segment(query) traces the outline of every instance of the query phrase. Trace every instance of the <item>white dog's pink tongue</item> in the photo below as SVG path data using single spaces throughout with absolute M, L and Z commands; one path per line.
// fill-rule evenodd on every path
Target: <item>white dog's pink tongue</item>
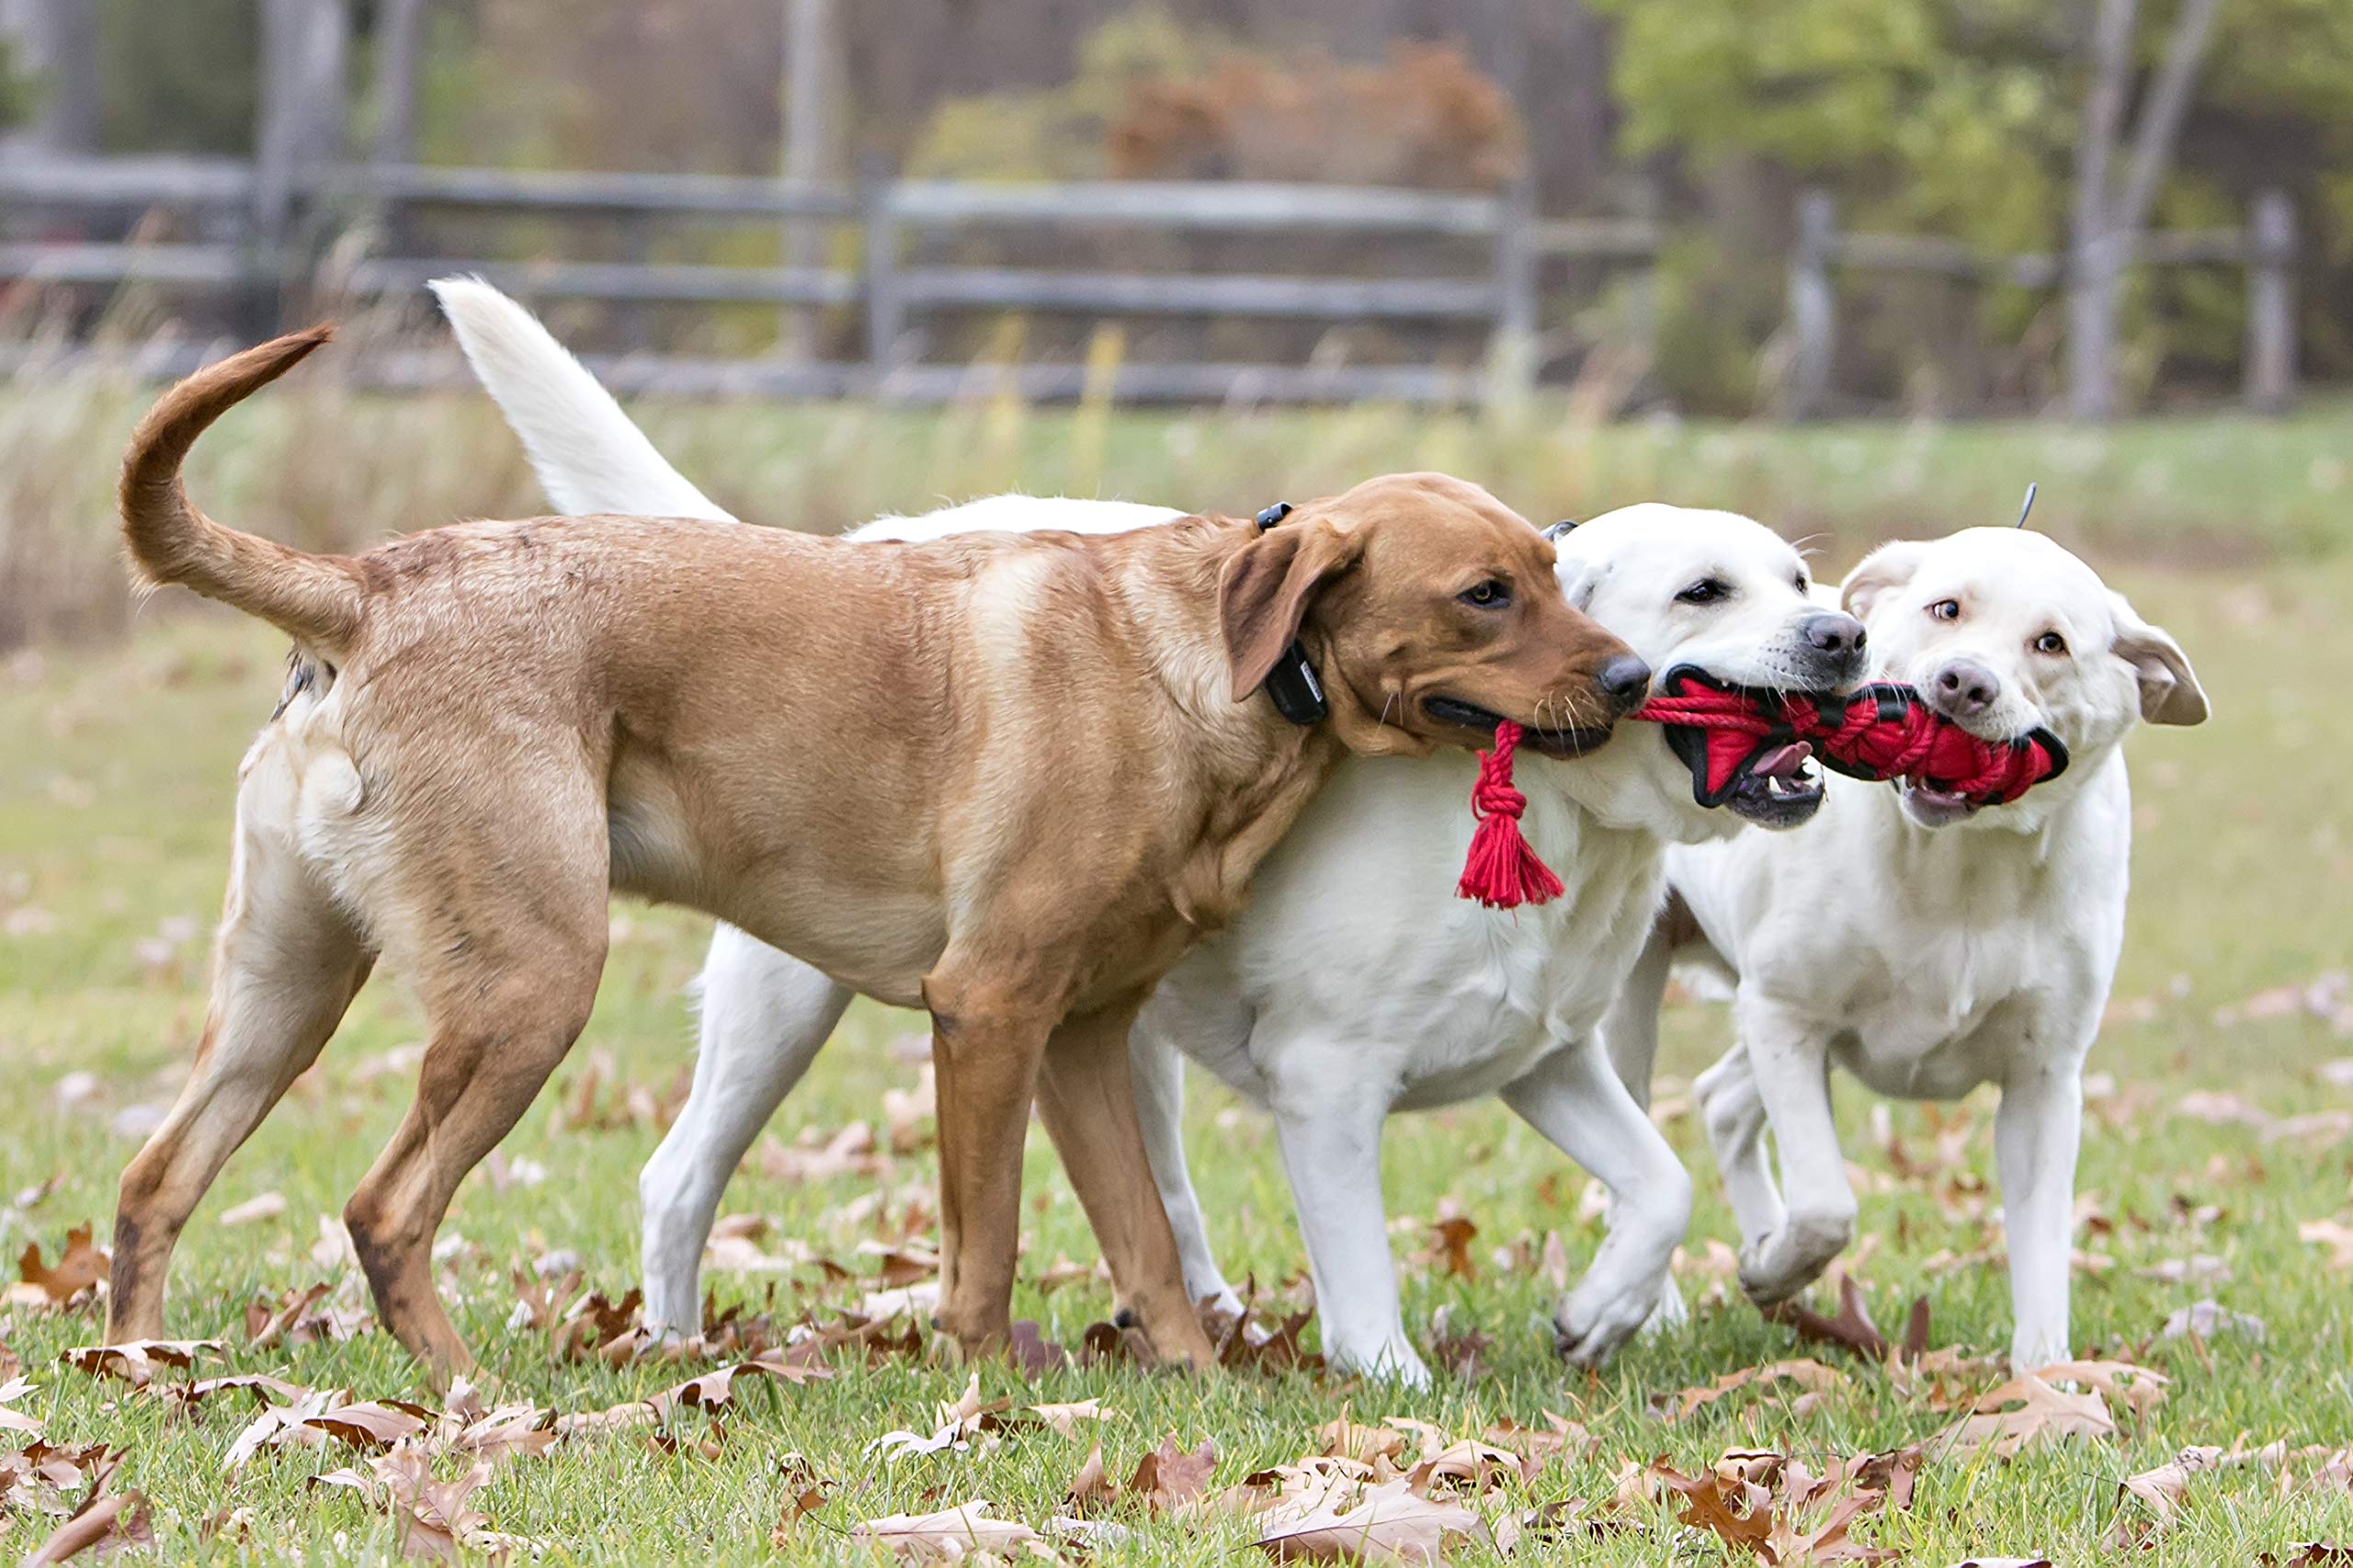
M 1794 776 L 1812 754 L 1810 742 L 1800 741 L 1778 747 L 1762 755 L 1750 768 L 1752 776 L 1784 778 Z

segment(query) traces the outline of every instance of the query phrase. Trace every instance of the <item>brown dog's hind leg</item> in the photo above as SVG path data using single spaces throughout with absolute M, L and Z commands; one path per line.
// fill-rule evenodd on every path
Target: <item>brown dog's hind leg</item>
M 163 1337 L 165 1281 L 171 1253 L 185 1223 L 226 1162 L 319 1053 L 367 977 L 373 960 L 358 933 L 283 843 L 242 812 L 237 853 L 216 949 L 211 1003 L 189 1077 L 169 1114 L 122 1173 L 114 1233 L 107 1338 L 113 1343 Z
M 924 984 L 933 1016 L 940 1182 L 941 1243 L 940 1295 L 933 1324 L 968 1358 L 1002 1347 L 1007 1339 L 1018 1232 L 1023 1146 L 1041 1056 L 1060 1005 L 1049 1011 L 995 987 L 959 979 L 945 960 Z
M 1048 1041 L 1038 1089 L 1038 1107 L 1112 1274 L 1115 1290 L 1164 1360 L 1198 1369 L 1212 1367 L 1216 1356 L 1188 1294 L 1174 1236 L 1147 1155 L 1131 1081 L 1128 1034 L 1142 998 L 1064 1021 Z
M 516 1124 L 586 1024 L 604 956 L 602 890 L 598 889 L 597 931 L 560 942 L 543 926 L 519 945 L 506 931 L 493 943 L 498 959 L 444 969 L 426 994 L 432 1028 L 415 1098 L 395 1133 L 347 1204 L 344 1218 L 381 1318 L 440 1388 L 473 1364 L 436 1292 L 430 1258 L 434 1238 L 461 1180 Z

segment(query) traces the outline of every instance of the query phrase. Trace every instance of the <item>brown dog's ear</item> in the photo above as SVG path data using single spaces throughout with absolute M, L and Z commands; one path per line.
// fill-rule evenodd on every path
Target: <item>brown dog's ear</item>
M 1847 576 L 1840 588 L 1840 607 L 1850 615 L 1867 620 L 1878 598 L 1911 581 L 1927 551 L 1927 546 L 1917 541 L 1895 541 L 1881 546 L 1866 556 Z
M 2175 639 L 2163 629 L 2143 621 L 2122 595 L 2110 592 L 2116 629 L 2112 651 L 2133 667 L 2138 681 L 2142 719 L 2149 723 L 2188 726 L 2203 722 L 2209 715 L 2209 703 L 2192 667 Z
M 1299 631 L 1315 593 L 1358 561 L 1362 546 L 1351 531 L 1345 533 L 1326 520 L 1285 523 L 1261 533 L 1227 562 L 1219 581 L 1218 608 L 1234 701 L 1241 701 L 1260 687 Z

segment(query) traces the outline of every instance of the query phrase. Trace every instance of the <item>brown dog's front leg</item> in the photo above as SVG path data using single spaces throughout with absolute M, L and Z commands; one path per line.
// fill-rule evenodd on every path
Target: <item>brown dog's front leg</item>
M 1023 1145 L 1040 1060 L 1052 1018 L 935 973 L 925 988 L 933 1015 L 941 1202 L 940 1298 L 933 1323 L 968 1358 L 1000 1348 L 1007 1342 L 1018 1232 Z
M 1130 1077 L 1129 1030 L 1143 998 L 1135 997 L 1120 1006 L 1065 1020 L 1048 1040 L 1038 1093 L 1039 1108 L 1111 1270 L 1116 1292 L 1135 1315 L 1160 1358 L 1199 1369 L 1215 1365 L 1215 1353 L 1188 1296 L 1175 1240 L 1148 1159 Z

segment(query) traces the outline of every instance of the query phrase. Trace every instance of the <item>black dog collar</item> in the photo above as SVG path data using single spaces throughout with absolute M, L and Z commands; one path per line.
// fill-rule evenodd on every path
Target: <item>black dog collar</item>
M 1294 640 L 1285 650 L 1262 685 L 1281 718 L 1302 727 L 1312 726 L 1329 715 L 1329 705 L 1314 668 L 1300 641 Z M 1262 533 L 1280 523 L 1293 509 L 1290 504 L 1279 502 L 1259 512 L 1254 521 Z

